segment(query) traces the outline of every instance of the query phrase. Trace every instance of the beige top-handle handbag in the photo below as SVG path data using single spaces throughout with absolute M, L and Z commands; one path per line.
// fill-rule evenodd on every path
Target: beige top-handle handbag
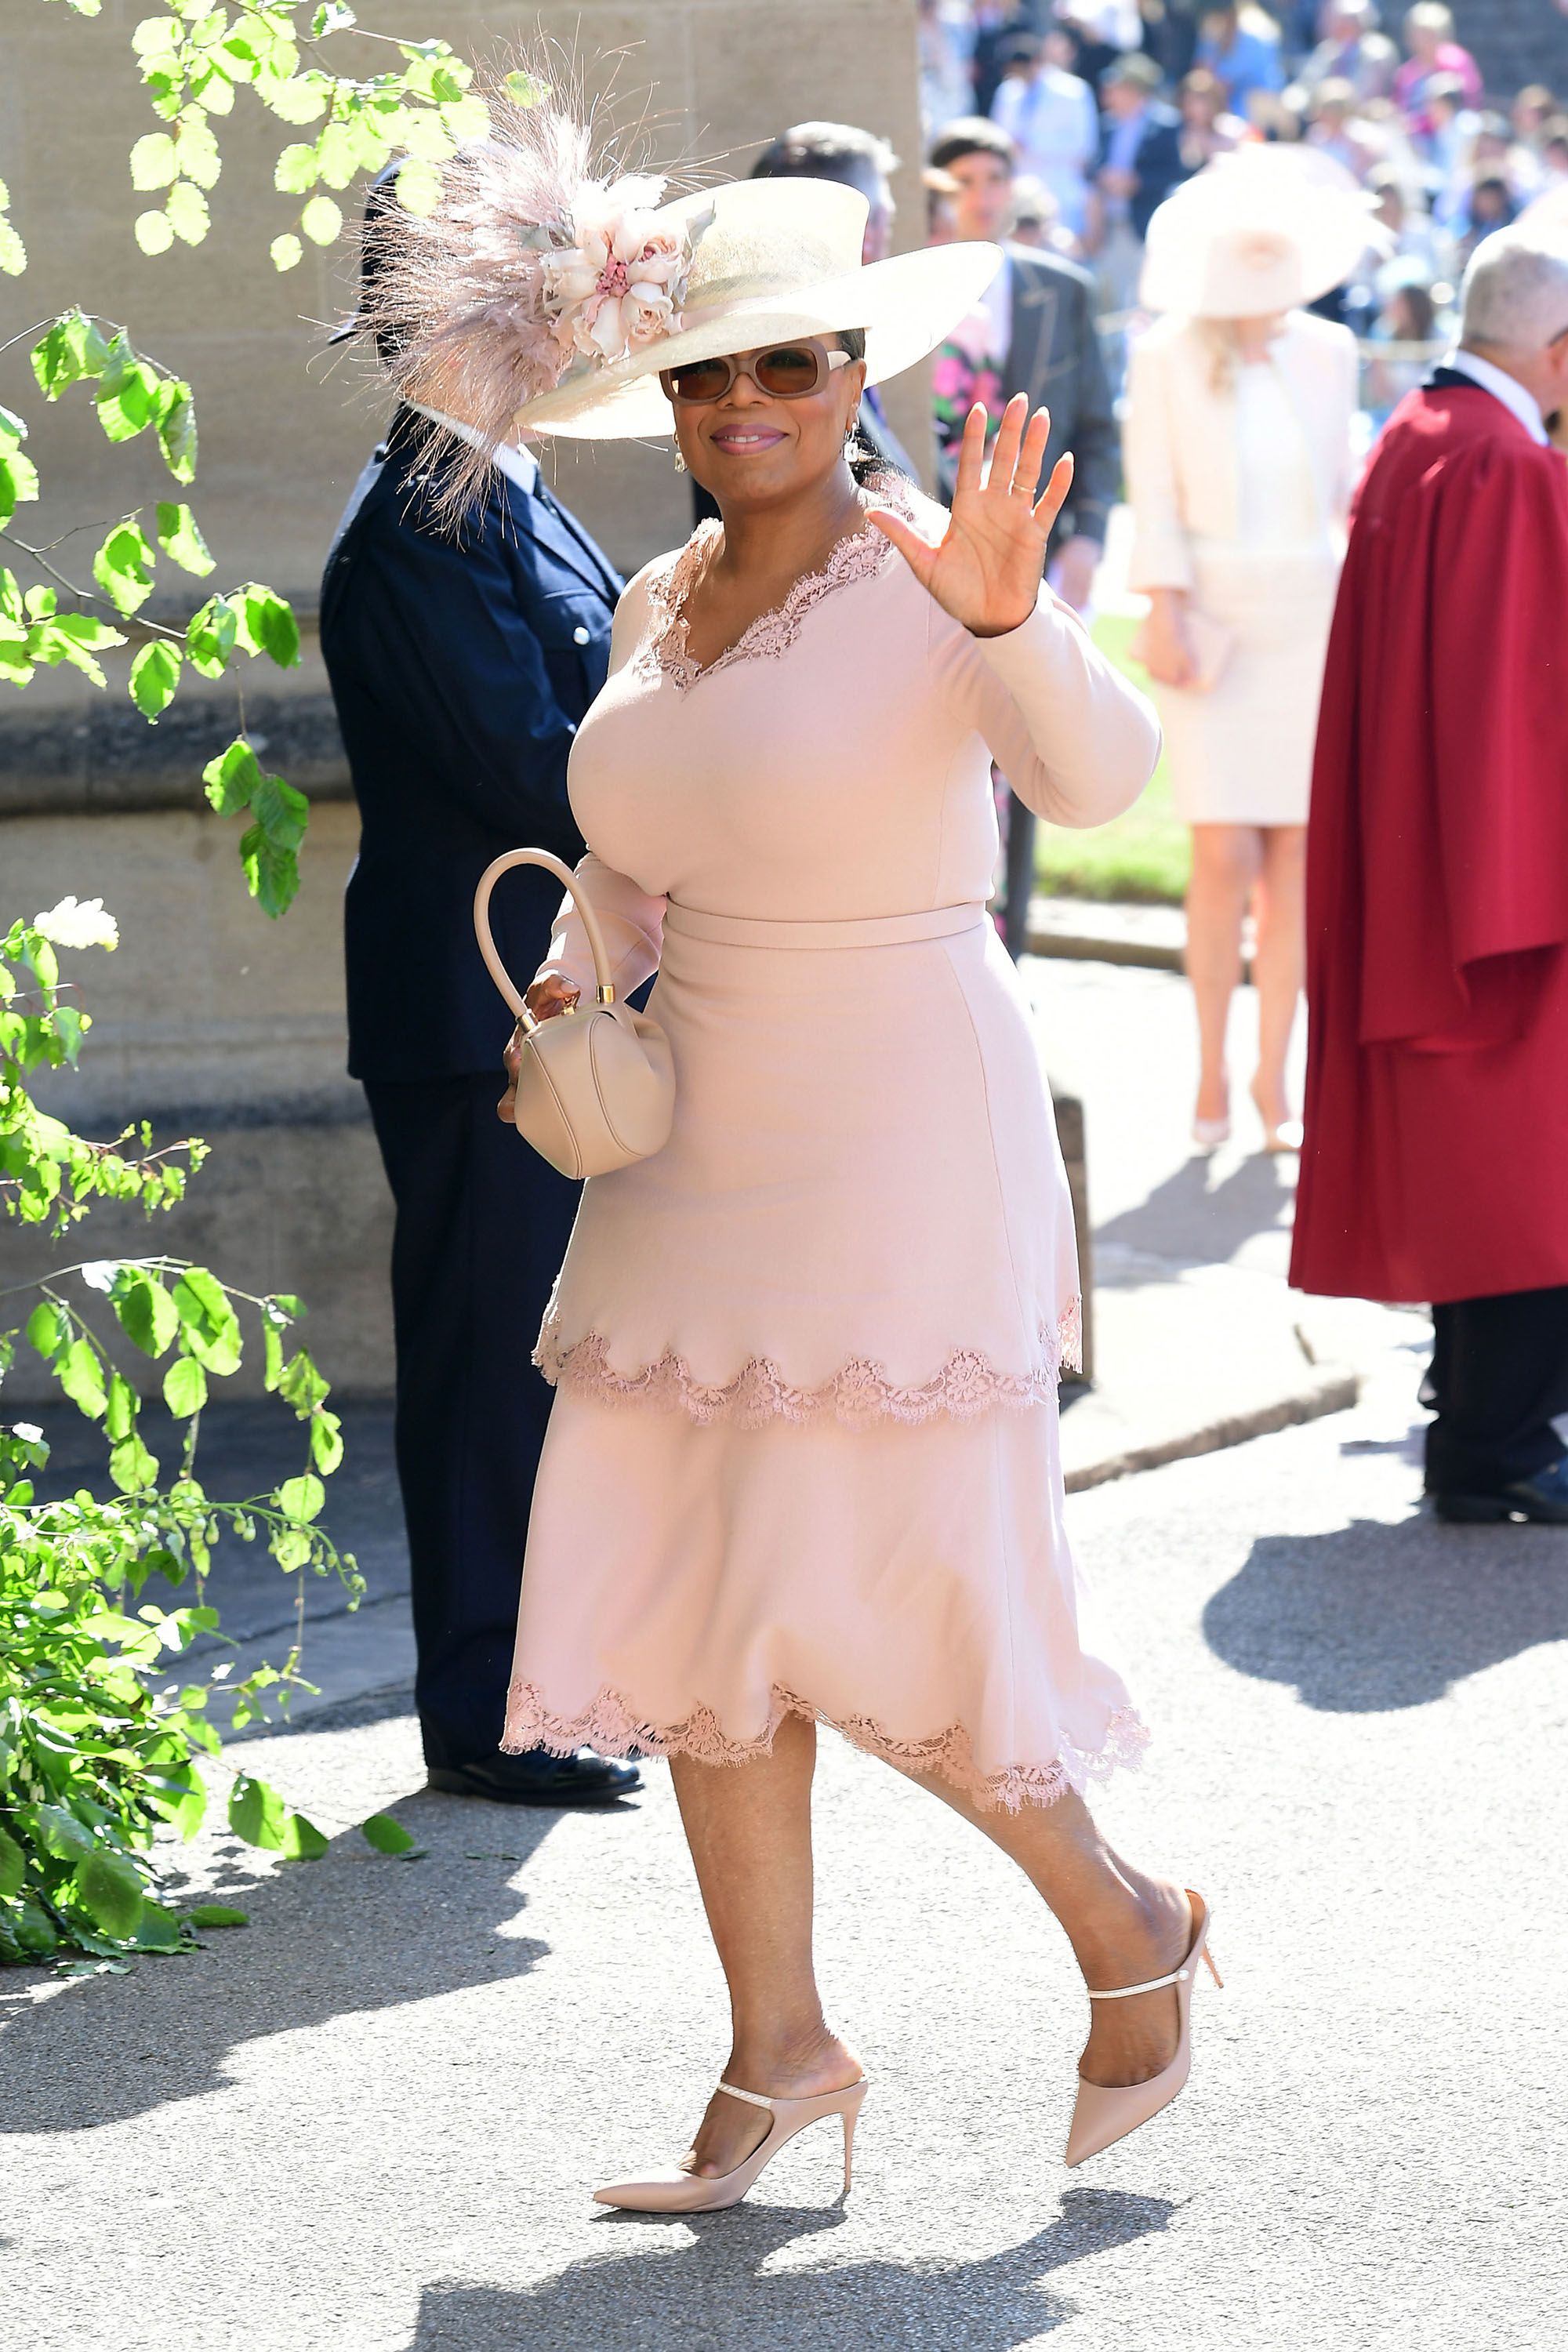
M 675 1097 L 673 1062 L 665 1032 L 655 1021 L 616 1002 L 602 929 L 587 893 L 569 866 L 542 848 L 521 848 L 500 856 L 485 870 L 477 887 L 473 918 L 481 955 L 500 993 L 516 1015 L 522 1034 L 514 1121 L 526 1140 L 564 1175 L 579 1179 L 603 1174 L 658 1152 L 671 1133 Z M 589 943 L 595 971 L 596 1002 L 590 1007 L 567 1010 L 542 1024 L 534 1018 L 499 957 L 487 914 L 493 887 L 503 873 L 521 865 L 539 866 L 557 877 L 575 906 Z

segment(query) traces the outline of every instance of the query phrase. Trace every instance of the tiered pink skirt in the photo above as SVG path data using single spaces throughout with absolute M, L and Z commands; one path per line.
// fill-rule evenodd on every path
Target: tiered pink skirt
M 1063 1531 L 1055 1383 L 1076 1342 L 1076 1260 L 1067 1186 L 1027 1002 L 982 908 L 963 907 L 849 924 L 741 922 L 670 907 L 654 1003 L 675 1053 L 679 1105 L 671 1142 L 653 1159 L 589 1183 L 538 1352 L 558 1390 L 534 1497 L 505 1746 L 689 1754 L 720 1764 L 762 1753 L 786 1712 L 816 1717 L 907 1769 L 942 1772 L 984 1805 L 1045 1801 L 1133 1753 L 1144 1737 L 1099 1642 Z

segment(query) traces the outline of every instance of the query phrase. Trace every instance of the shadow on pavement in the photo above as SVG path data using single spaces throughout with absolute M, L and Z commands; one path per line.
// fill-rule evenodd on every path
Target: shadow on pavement
M 1179 1264 L 1225 1264 L 1256 1235 L 1278 1230 L 1287 1223 L 1294 1200 L 1294 1160 L 1258 1153 L 1231 1167 L 1217 1183 L 1212 1181 L 1213 1161 L 1195 1154 L 1150 1192 L 1143 1202 L 1095 1227 L 1096 1250 L 1109 1255 L 1121 1250 Z M 1115 1282 L 1113 1256 L 1101 1278 Z
M 1452 1684 L 1540 1644 L 1568 1638 L 1568 1549 L 1559 1530 L 1537 1525 L 1450 1528 L 1420 1513 L 1399 1524 L 1361 1521 L 1321 1536 L 1267 1536 L 1255 1543 L 1244 1567 L 1207 1604 L 1202 1624 L 1210 1647 L 1226 1663 L 1247 1675 L 1294 1685 L 1304 1704 L 1323 1711 L 1375 1712 L 1424 1705 L 1441 1696 Z
M 1076 2316 L 1076 2305 L 1040 2283 L 1073 2263 L 1166 2228 L 1178 2207 L 1168 2200 L 1093 2189 L 1068 2190 L 1058 2220 L 1022 2244 L 969 2263 L 853 2262 L 834 2268 L 830 2257 L 763 2273 L 763 2266 L 782 2249 L 842 2225 L 844 2211 L 742 2205 L 720 2214 L 682 2218 L 694 2239 L 672 2244 L 669 2217 L 613 2216 L 594 2228 L 604 2247 L 528 2293 L 436 2284 L 425 2289 L 411 2352 L 643 2352 L 666 2345 L 689 2352 L 803 2352 L 806 2347 L 876 2347 L 876 2352 L 1011 2352 Z M 655 2248 L 637 2245 L 651 2230 L 658 2238 Z
M 430 1850 L 418 1861 L 378 1856 L 353 1832 L 336 1839 L 320 1861 L 287 1864 L 261 1879 L 237 1841 L 200 1898 L 236 1904 L 250 1914 L 247 1929 L 208 1932 L 202 1953 L 139 1959 L 130 1978 L 87 1978 L 14 2013 L 0 2028 L 5 2090 L 0 2107 L 0 2132 L 85 2131 L 206 2095 L 226 2082 L 228 2053 L 257 2037 L 317 2026 L 334 2017 L 418 2001 L 526 1974 L 550 1948 L 515 1934 L 512 1924 L 528 1897 L 510 1884 L 561 1816 L 554 1811 L 512 1808 L 421 1792 L 397 1801 L 397 1817 Z M 184 1907 L 177 1883 L 168 1900 Z

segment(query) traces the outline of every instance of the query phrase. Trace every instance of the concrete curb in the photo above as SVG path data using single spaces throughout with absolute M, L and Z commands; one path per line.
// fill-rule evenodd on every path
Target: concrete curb
M 1360 1396 L 1360 1375 L 1345 1368 L 1324 1365 L 1305 1387 L 1289 1394 L 1268 1399 L 1253 1409 L 1220 1416 L 1196 1428 L 1128 1447 L 1068 1471 L 1064 1478 L 1065 1491 L 1075 1494 L 1120 1477 L 1229 1447 L 1353 1407 Z

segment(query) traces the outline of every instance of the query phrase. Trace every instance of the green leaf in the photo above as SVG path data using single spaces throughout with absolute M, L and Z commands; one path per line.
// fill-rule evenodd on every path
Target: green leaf
M 297 267 L 302 258 L 303 247 L 300 238 L 289 232 L 279 236 L 273 240 L 269 248 L 270 256 L 275 268 L 280 274 Z
M 266 585 L 252 583 L 244 588 L 239 642 L 252 651 L 265 651 L 278 667 L 297 667 L 300 659 L 300 637 L 297 621 L 288 602 Z
M 376 1852 L 389 1855 L 404 1854 L 415 1847 L 416 1840 L 392 1815 L 384 1812 L 372 1815 L 361 1824 L 362 1835 Z
M 0 1899 L 13 1899 L 19 1894 L 26 1874 L 26 1858 L 22 1849 L 4 1827 L 0 1825 Z
M 154 371 L 134 357 L 121 337 L 117 339 L 100 377 L 96 401 L 100 421 L 107 438 L 115 443 L 135 436 L 153 421 L 159 380 Z
M 105 1433 L 111 1443 L 116 1443 L 132 1434 L 139 1408 L 135 1391 L 118 1371 L 111 1373 L 109 1384 L 105 1419 Z
M 137 246 L 146 255 L 153 257 L 169 250 L 174 240 L 174 233 L 165 212 L 161 209 L 150 209 L 138 215 L 132 227 Z
M 9 220 L 0 217 L 0 274 L 15 277 L 23 274 L 26 267 L 26 252 L 22 237 Z
M 306 194 L 314 186 L 318 174 L 316 148 L 310 142 L 296 142 L 286 146 L 279 155 L 274 172 L 274 186 L 282 194 Z
M 241 1335 L 237 1318 L 222 1285 L 204 1267 L 188 1267 L 179 1276 L 172 1297 L 184 1330 L 184 1345 L 208 1372 L 225 1378 L 237 1370 L 241 1360 Z
M 77 309 L 59 316 L 31 351 L 32 366 L 41 390 L 52 400 L 78 380 L 99 377 L 110 357 L 110 346 L 96 325 Z
M 130 677 L 130 694 L 134 705 L 150 722 L 153 724 L 175 695 L 184 656 L 179 648 L 164 640 L 156 640 L 142 646 L 133 658 Z
M 276 1491 L 279 1507 L 291 1519 L 303 1522 L 314 1521 L 323 1506 L 325 1497 L 321 1481 L 310 1473 L 283 1482 Z
M 157 1276 L 141 1267 L 122 1267 L 112 1282 L 109 1296 L 121 1326 L 132 1342 L 153 1359 L 162 1355 L 173 1340 L 181 1322 L 174 1302 Z
M 342 213 L 338 205 L 330 198 L 317 194 L 305 205 L 300 215 L 300 226 L 305 236 L 319 246 L 327 246 L 334 242 L 342 228 Z
M 6 456 L 0 457 L 0 523 L 9 520 L 17 505 L 36 500 L 38 494 L 38 476 L 33 462 L 17 449 Z
M 426 216 L 434 214 L 441 201 L 443 184 L 440 169 L 436 163 L 412 156 L 401 166 L 396 178 L 397 202 L 404 209 L 416 215 Z
M 217 596 L 208 600 L 188 622 L 186 635 L 186 650 L 193 666 L 200 675 L 212 679 L 221 676 L 237 640 L 238 616 L 226 597 Z
M 253 793 L 262 782 L 262 774 L 251 747 L 242 737 L 232 742 L 223 753 L 207 763 L 202 772 L 207 798 L 219 815 L 229 816 L 248 806 Z
M 317 1859 L 329 1850 L 329 1841 L 326 1835 L 302 1814 L 296 1811 L 289 1813 L 284 1825 L 282 1851 L 287 1859 Z
M 305 795 L 277 776 L 264 776 L 252 797 L 251 811 L 272 845 L 286 849 L 296 849 L 303 838 L 309 823 L 309 803 Z
M 208 575 L 215 568 L 215 562 L 188 505 L 161 500 L 156 507 L 156 529 L 158 544 L 164 552 L 187 572 L 200 578 Z
M 177 1419 L 187 1419 L 202 1409 L 206 1401 L 207 1390 L 205 1374 L 202 1365 L 192 1357 L 181 1355 L 167 1369 L 163 1386 L 164 1400 L 172 1414 Z
M 342 1463 L 344 1449 L 341 1433 L 341 1417 L 328 1412 L 319 1411 L 312 1415 L 310 1424 L 310 1446 L 312 1461 L 317 1470 L 324 1475 L 331 1475 Z
M 263 1328 L 265 1375 L 264 1385 L 268 1392 L 276 1391 L 279 1385 L 282 1373 L 282 1349 L 280 1328 L 269 1314 L 264 1314 Z
M 220 1904 L 203 1904 L 194 1906 L 186 1915 L 188 1922 L 194 1928 L 205 1930 L 238 1928 L 249 1926 L 249 1915 L 242 1909 Z
M 216 139 L 205 117 L 187 111 L 182 118 L 174 142 L 179 173 L 188 181 L 195 183 L 198 189 L 208 190 L 215 184 L 221 173 L 221 156 Z
M 311 72 L 289 79 L 258 81 L 258 92 L 268 109 L 281 121 L 299 127 L 318 120 L 327 110 L 334 85 L 333 78 L 324 73 Z
M 70 1329 L 69 1320 L 65 1311 L 52 1301 L 45 1300 L 36 1307 L 28 1319 L 26 1328 L 26 1339 L 46 1360 L 52 1360 L 65 1341 Z
M 197 455 L 197 436 L 195 407 L 189 384 L 179 378 L 164 378 L 159 386 L 155 403 L 155 427 L 168 472 L 178 481 L 188 484 L 195 478 Z
M 267 1784 L 244 1773 L 237 1775 L 230 1793 L 227 1813 L 230 1828 L 247 1843 L 267 1850 L 282 1851 L 286 1809 L 280 1796 Z
M 155 552 L 138 524 L 132 520 L 121 523 L 108 535 L 92 561 L 93 578 L 122 615 L 133 615 L 153 592 Z
M 130 165 L 132 188 L 140 192 L 151 192 L 169 186 L 177 177 L 180 168 L 176 154 L 174 140 L 165 132 L 145 134 L 137 140 L 131 150 Z
M 125 1856 L 98 1847 L 81 1863 L 76 1874 L 76 1884 L 83 1905 L 98 1927 L 107 1935 L 123 1942 L 134 1935 L 141 1921 L 145 1899 L 142 1882 L 133 1864 Z
M 133 1433 L 110 1449 L 110 1474 L 114 1484 L 122 1494 L 138 1493 L 155 1486 L 160 1465 L 139 1435 Z
M 292 849 L 277 845 L 258 824 L 248 828 L 242 835 L 239 845 L 242 868 L 249 893 L 268 915 L 275 918 L 286 912 L 298 891 L 300 878 L 297 856 Z
M 76 1862 L 96 1851 L 91 1832 L 67 1809 L 46 1801 L 34 1809 L 33 1824 L 35 1838 L 47 1853 L 58 1859 Z
M 134 1932 L 134 1948 L 141 1950 L 173 1951 L 180 1949 L 186 1939 L 179 1918 L 151 1898 L 146 1898 Z
M 171 189 L 165 208 L 170 225 L 175 236 L 193 247 L 204 242 L 210 226 L 210 212 L 206 198 L 201 188 L 190 180 L 181 179 Z
M 69 1343 L 54 1366 L 62 1391 L 87 1417 L 97 1420 L 104 1413 L 107 1400 L 100 1361 L 89 1342 L 79 1338 Z

